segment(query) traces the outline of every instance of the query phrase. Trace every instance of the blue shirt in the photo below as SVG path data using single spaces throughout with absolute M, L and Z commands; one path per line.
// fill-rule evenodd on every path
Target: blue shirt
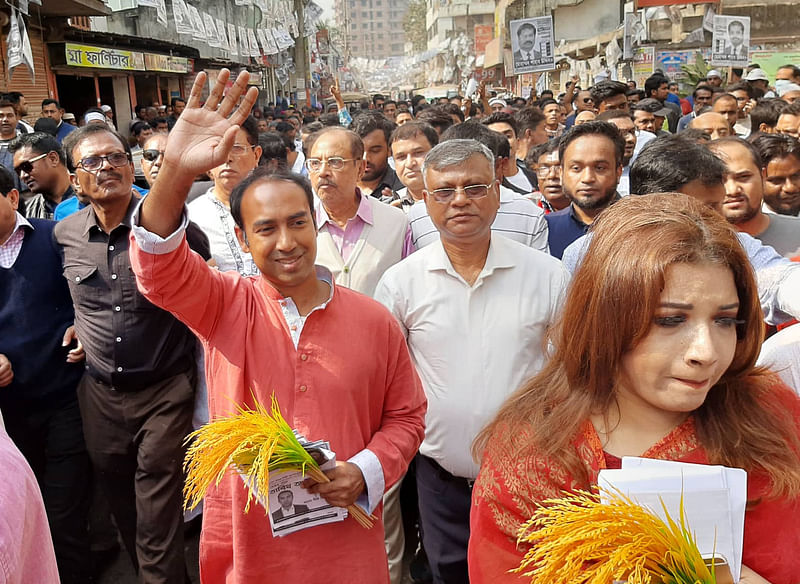
M 581 237 L 587 232 L 589 225 L 584 223 L 574 212 L 574 207 L 571 203 L 567 208 L 545 215 L 545 218 L 548 224 L 548 242 L 550 253 L 554 257 L 561 259 L 565 249 L 572 243 Z
M 73 131 L 77 130 L 77 127 L 70 124 L 62 121 L 57 129 L 56 138 L 59 143 L 62 143 L 63 139 Z
M 87 204 L 81 203 L 77 197 L 73 196 L 68 199 L 61 202 L 55 209 L 53 218 L 55 221 L 59 221 L 71 215 L 87 206 Z M 133 188 L 142 196 L 146 195 L 149 191 L 133 184 Z

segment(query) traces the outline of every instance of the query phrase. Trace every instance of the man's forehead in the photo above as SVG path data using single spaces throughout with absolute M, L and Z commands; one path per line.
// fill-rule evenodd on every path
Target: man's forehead
M 400 152 L 422 148 L 428 151 L 433 148 L 423 134 L 418 134 L 407 139 L 395 140 L 392 144 L 392 152 Z
M 117 138 L 107 131 L 99 131 L 86 136 L 74 146 L 74 151 L 81 152 L 120 151 L 124 151 L 124 147 Z
M 538 164 L 556 163 L 560 162 L 559 161 L 559 154 L 557 150 L 555 150 L 552 152 L 546 153 L 540 156 L 538 160 Z
M 158 133 L 151 136 L 145 143 L 145 147 L 161 147 L 166 145 L 167 141 L 167 136 L 160 133 Z
M 334 154 L 350 156 L 351 152 L 350 141 L 344 132 L 334 131 L 325 134 L 319 137 L 314 143 L 312 147 L 312 153 L 323 152 L 329 155 Z
M 791 166 L 793 172 L 795 167 L 800 167 L 800 157 L 794 154 L 790 154 L 786 156 L 777 156 L 768 161 L 767 166 L 767 174 L 773 174 L 769 171 L 777 171 L 776 166 Z
M 464 184 L 476 182 L 475 178 L 487 175 L 487 181 L 491 178 L 493 171 L 492 165 L 485 157 L 478 154 L 474 154 L 462 163 L 455 164 L 437 169 L 428 166 L 426 173 L 428 181 L 434 181 L 438 179 L 451 181 L 463 178 L 466 182 Z

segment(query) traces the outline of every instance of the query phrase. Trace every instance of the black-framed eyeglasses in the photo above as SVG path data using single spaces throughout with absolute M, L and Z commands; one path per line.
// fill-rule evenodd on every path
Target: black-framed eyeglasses
M 130 155 L 126 152 L 115 152 L 107 155 L 86 157 L 82 159 L 76 164 L 76 168 L 81 168 L 88 172 L 96 172 L 102 168 L 104 161 L 108 161 L 111 166 L 116 167 L 124 166 L 130 162 Z
M 489 190 L 494 184 L 493 182 L 485 184 L 468 185 L 464 187 L 436 189 L 432 191 L 425 191 L 429 194 L 439 203 L 446 204 L 453 200 L 453 199 L 459 191 L 463 192 L 466 198 L 471 200 L 483 198 L 488 195 Z
M 142 155 L 143 159 L 149 162 L 154 162 L 160 157 L 158 156 L 163 156 L 165 151 L 156 149 L 147 149 L 142 151 Z
M 33 163 L 37 161 L 46 157 L 50 152 L 46 152 L 28 160 L 21 163 L 14 167 L 14 171 L 19 175 L 21 172 L 30 173 L 33 169 Z

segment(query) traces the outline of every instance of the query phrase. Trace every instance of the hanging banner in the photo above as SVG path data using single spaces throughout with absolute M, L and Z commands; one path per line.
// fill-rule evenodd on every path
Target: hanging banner
M 238 56 L 239 52 L 238 50 L 238 46 L 236 30 L 236 26 L 232 23 L 227 23 L 228 33 L 228 37 L 229 49 L 232 56 Z
M 155 71 L 184 74 L 192 72 L 192 66 L 191 62 L 188 58 L 158 54 L 144 53 L 145 70 L 150 71 Z
M 276 44 L 269 29 L 258 28 L 256 32 L 259 41 L 263 50 L 263 55 L 273 55 L 277 53 L 278 49 Z
M 715 3 L 720 0 L 636 0 L 635 4 L 637 8 L 648 7 L 659 7 L 667 5 L 685 5 L 692 4 Z
M 547 71 L 555 69 L 553 30 L 553 24 L 552 15 L 533 18 L 514 20 L 510 22 L 510 29 L 514 75 L 542 71 Z
M 21 14 L 18 14 L 18 23 L 22 44 L 22 58 L 23 62 L 28 68 L 30 72 L 32 80 L 35 84 L 35 72 L 31 45 L 24 20 Z
M 250 56 L 250 51 L 249 42 L 247 36 L 246 30 L 244 26 L 239 25 L 238 27 L 239 52 L 240 56 L 245 58 Z
M 193 28 L 191 22 L 191 18 L 184 0 L 172 0 L 172 7 L 176 30 L 178 34 L 185 34 L 189 35 L 193 33 Z
M 206 33 L 206 38 L 208 45 L 215 48 L 220 48 L 220 43 L 219 36 L 215 22 L 211 15 L 203 11 L 202 15 L 205 33 Z
M 474 25 L 474 36 L 475 40 L 474 47 L 474 51 L 475 55 L 482 55 L 485 51 L 488 44 L 493 38 L 493 25 Z
M 276 27 L 272 28 L 272 33 L 275 40 L 280 51 L 285 50 L 294 45 L 294 42 L 290 36 L 287 30 L 281 26 Z
M 9 78 L 12 75 L 14 68 L 24 63 L 22 53 L 23 49 L 22 44 L 22 39 L 19 28 L 16 9 L 11 5 L 10 29 L 7 39 L 8 48 L 7 55 Z
M 247 34 L 247 39 L 249 47 L 249 53 L 251 57 L 258 58 L 262 56 L 262 54 L 258 46 L 255 33 L 253 29 L 248 28 L 246 32 Z
M 216 24 L 217 32 L 219 36 L 219 47 L 227 51 L 230 51 L 230 46 L 228 41 L 226 29 L 226 25 L 221 18 L 216 18 Z
M 633 54 L 634 48 L 646 40 L 647 32 L 644 17 L 644 11 L 640 12 L 630 12 L 625 14 L 623 41 L 623 52 L 622 59 L 629 60 L 633 59 Z
M 317 32 L 316 35 L 317 48 L 318 52 L 321 56 L 327 56 L 330 52 L 329 33 L 327 29 L 324 29 Z
M 192 37 L 196 40 L 207 42 L 206 33 L 202 18 L 197 8 L 192 5 L 188 5 L 189 14 L 192 26 Z
M 750 18 L 742 16 L 724 16 L 714 15 L 711 64 L 717 66 L 746 68 L 749 63 L 750 26 Z
M 166 7 L 165 0 L 137 0 L 138 6 L 143 7 L 151 7 L 156 9 L 156 18 L 162 25 L 167 26 L 168 24 Z

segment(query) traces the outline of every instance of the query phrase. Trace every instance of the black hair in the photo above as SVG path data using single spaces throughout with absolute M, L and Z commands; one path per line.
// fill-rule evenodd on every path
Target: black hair
M 51 118 L 47 117 L 42 117 L 35 121 L 33 128 L 34 128 L 34 132 L 40 132 L 45 133 L 51 136 L 56 136 L 58 131 L 58 122 Z
M 174 108 L 178 102 L 183 102 L 185 105 L 186 101 L 186 100 L 180 97 L 175 97 L 171 99 L 170 105 Z
M 256 118 L 249 114 L 246 119 L 240 124 L 240 128 L 247 134 L 247 138 L 248 142 L 252 147 L 258 144 L 258 122 Z
M 280 121 L 275 126 L 275 130 L 281 134 L 289 132 L 295 130 L 294 126 L 284 121 Z
M 47 98 L 42 101 L 41 106 L 42 110 L 45 106 L 52 104 L 54 104 L 58 109 L 62 109 L 60 103 L 56 100 L 51 98 Z
M 781 114 L 788 104 L 783 100 L 775 98 L 760 99 L 750 113 L 752 132 L 759 132 L 761 124 L 764 124 L 771 128 L 775 127 Z
M 626 97 L 637 96 L 639 96 L 640 100 L 645 99 L 645 94 L 644 90 L 635 88 L 636 89 L 631 89 L 626 92 Z
M 776 70 L 784 69 L 788 69 L 792 70 L 792 77 L 799 78 L 800 78 L 800 67 L 797 66 L 793 64 L 786 64 L 781 66 Z
M 464 114 L 460 107 L 456 104 L 452 103 L 447 103 L 440 106 L 441 110 L 445 112 L 449 115 L 458 117 L 461 122 L 464 122 L 465 118 Z
M 712 94 L 713 96 L 714 88 L 707 84 L 703 83 L 696 86 L 692 93 L 692 98 L 696 98 L 698 90 L 699 91 L 706 91 Z
M 517 136 L 520 137 L 527 130 L 535 131 L 536 128 L 545 120 L 544 115 L 540 109 L 534 106 L 527 106 L 514 114 L 514 119 L 516 122 L 518 130 Z
M 644 87 L 645 92 L 647 97 L 653 97 L 653 92 L 658 90 L 662 84 L 669 84 L 669 79 L 663 75 L 658 74 L 654 74 L 646 79 Z
M 510 126 L 516 137 L 518 134 L 518 126 L 514 116 L 506 112 L 496 112 L 488 116 L 481 119 L 481 123 L 486 126 L 498 123 L 504 123 Z
M 12 154 L 25 147 L 29 147 L 35 155 L 46 154 L 52 151 L 58 154 L 59 160 L 62 164 L 66 163 L 65 155 L 61 145 L 53 135 L 38 130 L 32 133 L 24 134 L 19 135 L 9 143 L 8 149 Z
M 301 175 L 284 170 L 273 171 L 263 167 L 257 167 L 253 172 L 235 187 L 231 193 L 229 201 L 231 214 L 237 226 L 244 232 L 245 228 L 243 222 L 241 214 L 241 205 L 242 199 L 245 193 L 249 188 L 257 183 L 282 182 L 291 183 L 301 188 L 305 193 L 309 208 L 310 215 L 315 225 L 315 219 L 313 195 L 312 188 L 309 180 Z
M 716 154 L 719 147 L 729 144 L 733 144 L 741 146 L 747 150 L 754 164 L 758 168 L 762 167 L 760 154 L 757 148 L 749 142 L 737 136 L 728 136 L 726 137 L 720 138 L 710 143 L 707 147 Z
M 438 106 L 433 107 L 429 107 L 419 112 L 416 118 L 419 121 L 425 122 L 436 128 L 441 135 L 448 130 L 454 123 L 452 117 Z
M 374 94 L 372 97 L 372 102 L 374 106 L 377 106 L 377 101 L 380 100 L 385 100 L 385 97 L 381 94 Z
M 0 192 L 4 197 L 7 196 L 10 191 L 17 188 L 15 180 L 15 175 L 9 169 L 2 165 L 0 165 Z
M 787 134 L 761 134 L 755 138 L 752 142 L 759 154 L 762 168 L 766 168 L 771 161 L 777 158 L 784 158 L 788 156 L 793 156 L 800 160 L 800 140 Z
M 369 134 L 379 129 L 384 135 L 387 145 L 389 145 L 392 133 L 396 127 L 396 124 L 387 118 L 380 112 L 372 110 L 364 112 L 354 118 L 350 128 L 363 139 Z
M 592 86 L 589 90 L 591 94 L 595 107 L 599 107 L 602 102 L 608 99 L 621 95 L 626 95 L 629 90 L 628 84 L 617 81 L 609 80 L 604 80 Z
M 557 140 L 549 140 L 532 148 L 531 148 L 526 156 L 525 163 L 530 167 L 539 162 L 538 159 L 545 155 L 550 154 L 559 150 L 559 145 Z
M 138 117 L 141 112 L 147 109 L 148 106 L 146 106 L 142 104 L 137 104 L 134 109 L 136 116 Z
M 412 95 L 411 102 L 412 107 L 416 109 L 417 105 L 422 101 L 426 100 L 425 96 L 420 94 L 417 94 L 413 96 Z
M 423 135 L 429 143 L 432 148 L 438 144 L 440 140 L 439 134 L 436 131 L 430 124 L 418 121 L 410 121 L 395 129 L 390 139 L 390 145 L 399 140 L 407 140 L 419 135 Z
M 442 134 L 440 142 L 457 139 L 472 139 L 485 145 L 491 151 L 495 158 L 502 157 L 509 157 L 510 153 L 510 148 L 507 138 L 503 135 L 493 131 L 479 122 L 471 120 L 461 124 L 455 125 L 450 128 Z M 506 144 L 504 149 L 503 141 Z
M 144 131 L 148 129 L 152 129 L 152 126 L 147 122 L 141 121 L 143 122 L 136 122 L 131 128 L 131 132 L 136 138 L 140 135 L 142 131 Z
M 605 122 L 610 122 L 611 120 L 624 118 L 632 120 L 632 113 L 622 110 L 608 110 L 597 115 L 594 121 Z
M 560 137 L 558 149 L 560 161 L 564 162 L 564 154 L 569 145 L 576 140 L 585 136 L 601 136 L 610 140 L 614 146 L 616 166 L 622 166 L 625 147 L 625 142 L 616 126 L 608 122 L 598 121 L 591 121 L 579 125 L 573 126 Z
M 262 154 L 258 164 L 261 166 L 266 166 L 270 160 L 277 160 L 279 164 L 279 168 L 285 168 L 287 165 L 288 148 L 286 142 L 287 138 L 276 132 L 265 132 L 258 135 L 258 143 L 262 150 Z
M 86 139 L 97 133 L 104 132 L 109 134 L 118 140 L 129 158 L 131 158 L 131 149 L 128 141 L 112 128 L 105 124 L 87 124 L 73 131 L 64 138 L 62 144 L 66 157 L 68 169 L 73 173 L 76 169 L 73 154 L 74 149 Z
M 542 98 L 537 104 L 539 108 L 543 111 L 545 107 L 549 105 L 554 104 L 558 105 L 558 103 L 555 99 L 549 98 Z
M 748 98 L 753 98 L 753 90 L 751 86 L 748 82 L 744 81 L 727 86 L 726 90 L 728 93 L 732 93 L 735 91 L 746 91 Z
M 339 118 L 337 113 L 324 113 L 319 116 L 319 121 L 323 126 L 328 127 L 335 127 L 340 126 Z
M 644 147 L 630 167 L 630 193 L 640 195 L 663 192 L 677 192 L 688 183 L 698 180 L 705 185 L 722 184 L 726 170 L 725 164 L 706 147 L 689 140 L 680 135 L 672 135 L 653 140 Z

